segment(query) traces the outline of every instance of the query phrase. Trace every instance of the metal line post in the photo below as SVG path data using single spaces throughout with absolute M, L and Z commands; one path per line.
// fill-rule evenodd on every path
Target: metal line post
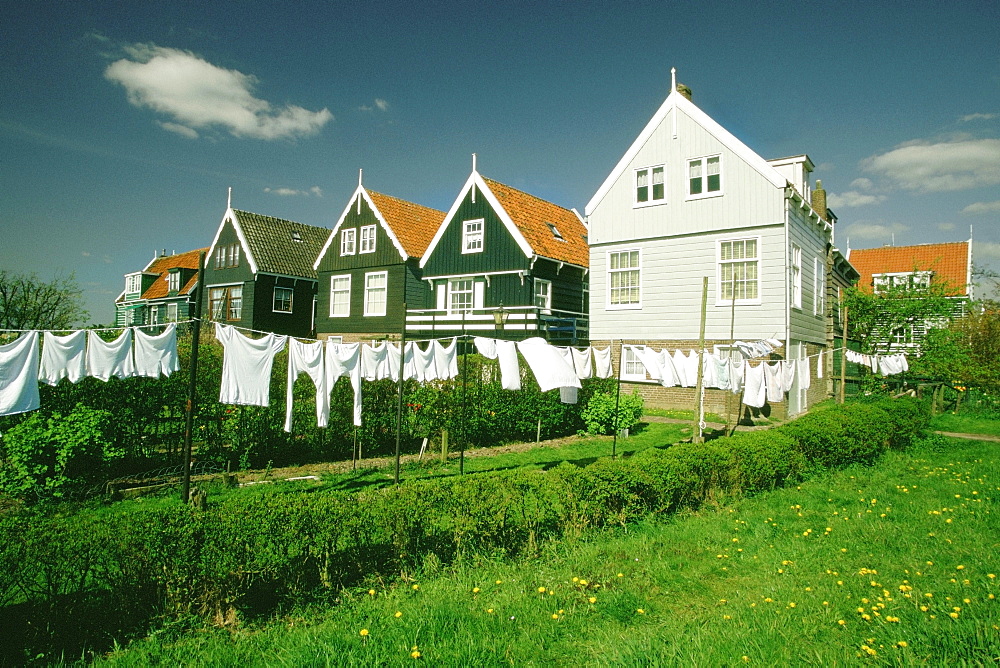
M 407 306 L 405 301 L 402 306 L 403 318 L 403 323 L 401 329 L 398 392 L 397 415 L 395 453 L 395 461 L 394 484 L 399 485 L 400 463 L 400 450 L 403 404 L 404 392 L 405 362 L 406 332 L 406 316 Z

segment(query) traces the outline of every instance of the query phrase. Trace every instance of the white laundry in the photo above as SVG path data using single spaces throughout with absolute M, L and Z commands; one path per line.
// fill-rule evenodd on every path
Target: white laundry
M 759 408 L 765 406 L 766 392 L 765 371 L 766 363 L 761 363 L 755 366 L 745 363 L 744 372 L 744 384 L 743 403 L 748 406 Z
M 125 329 L 115 340 L 108 342 L 104 341 L 96 331 L 90 331 L 88 336 L 87 359 L 88 375 L 107 382 L 111 377 L 126 378 L 135 376 L 135 368 L 132 349 L 132 333 L 130 329 Z
M 610 378 L 613 374 L 613 369 L 611 353 L 611 348 L 610 346 L 602 350 L 602 349 L 593 348 L 596 376 L 597 378 Z
M 743 389 L 745 372 L 748 364 L 745 360 L 741 359 L 737 360 L 730 358 L 727 362 L 729 369 L 729 388 L 734 393 L 738 393 Z
M 678 384 L 685 387 L 694 386 L 694 383 L 688 384 L 688 366 L 687 359 L 680 349 L 674 351 L 672 358 L 675 371 L 677 376 Z
M 553 346 L 559 353 L 571 368 L 574 368 L 574 374 L 575 372 L 575 366 L 573 353 L 571 348 L 567 346 Z
M 574 365 L 578 378 L 583 379 L 591 378 L 593 375 L 593 367 L 591 359 L 591 348 L 582 348 L 584 349 L 571 348 L 573 356 Z
M 718 383 L 717 370 L 712 360 L 712 355 L 704 351 L 701 356 L 702 374 L 702 388 L 718 388 Z M 697 385 L 697 376 L 696 383 Z
M 684 366 L 684 376 L 686 380 L 685 387 L 694 387 L 697 385 L 699 358 L 698 353 L 693 350 L 689 350 L 687 356 L 681 355 L 681 359 Z M 677 359 L 675 355 L 675 367 Z
M 501 373 L 501 385 L 503 389 L 510 390 L 521 390 L 521 384 L 520 369 L 516 344 L 512 341 L 496 341 L 497 354 Z
M 287 337 L 273 334 L 268 334 L 259 339 L 250 339 L 231 326 L 216 323 L 215 337 L 222 343 L 224 350 L 222 376 L 219 403 L 268 407 L 270 383 L 274 356 L 285 348 Z
M 533 337 L 517 343 L 517 348 L 523 356 L 534 374 L 542 392 L 558 388 L 570 387 L 579 389 L 582 385 L 573 368 L 555 348 L 539 337 Z
M 316 390 L 315 395 L 317 426 L 322 428 L 327 426 L 330 412 L 329 401 L 329 393 L 325 368 L 323 350 L 323 343 L 318 341 L 305 343 L 293 338 L 289 342 L 289 351 L 287 369 L 286 414 L 284 429 L 287 433 L 292 431 L 293 387 L 296 380 L 301 373 L 307 374 L 313 382 Z
M 86 376 L 86 344 L 87 332 L 83 329 L 64 336 L 58 336 L 48 331 L 44 332 L 38 379 L 50 385 L 56 385 L 61 379 L 66 378 L 72 383 L 76 383 Z
M 453 337 L 449 345 L 445 346 L 438 339 L 432 342 L 435 358 L 435 365 L 437 370 L 438 378 L 442 380 L 451 379 L 457 377 L 459 373 L 457 358 L 457 337 Z
M 38 331 L 31 331 L 24 333 L 11 343 L 0 345 L 0 415 L 8 415 L 39 409 L 40 403 L 38 382 L 39 376 L 39 360 Z
M 326 357 L 327 389 L 331 392 L 339 376 L 345 376 L 349 378 L 354 393 L 353 414 L 353 425 L 361 426 L 362 403 L 361 390 L 362 365 L 361 361 L 362 355 L 361 351 L 362 347 L 360 343 L 343 344 L 335 343 L 328 340 L 326 346 Z
M 824 352 L 822 351 L 817 355 L 816 371 L 816 375 L 817 379 L 823 379 L 824 375 Z
M 415 341 L 413 344 L 412 357 L 412 361 L 414 376 L 419 382 L 426 382 L 440 379 L 446 376 L 447 372 L 447 367 L 440 371 L 437 361 L 438 356 L 435 345 L 438 341 L 429 341 L 425 350 L 421 349 Z
M 898 374 L 908 370 L 908 364 L 904 354 L 893 354 L 895 355 L 880 356 L 878 359 L 878 369 L 880 374 L 885 376 Z
M 791 391 L 793 385 L 796 377 L 797 363 L 793 360 L 781 360 L 782 380 L 782 387 L 785 392 Z
M 639 360 L 652 380 L 659 381 L 663 381 L 663 374 L 657 354 L 653 349 L 645 346 L 624 346 L 630 349 L 634 357 Z
M 764 373 L 766 392 L 766 398 L 769 403 L 776 403 L 784 400 L 784 393 L 786 390 L 784 386 L 784 374 L 781 362 L 775 362 L 771 364 L 762 363 Z
M 795 369 L 799 384 L 799 389 L 809 389 L 811 386 L 810 363 L 808 358 L 802 358 L 796 361 L 796 369 Z
M 176 323 L 169 323 L 161 334 L 155 336 L 147 334 L 138 328 L 133 328 L 135 375 L 155 378 L 161 375 L 168 376 L 173 372 L 180 370 L 177 348 Z
M 729 360 L 721 358 L 713 354 L 714 355 L 706 355 L 706 359 L 709 361 L 709 365 L 714 367 L 713 372 L 715 383 L 714 385 L 707 385 L 707 387 L 713 387 L 718 389 L 729 390 L 731 387 Z
M 497 340 L 483 337 L 474 337 L 473 341 L 478 352 L 486 358 L 492 360 L 497 359 L 497 347 L 496 349 Z
M 662 377 L 660 383 L 664 387 L 673 387 L 681 384 L 678 372 L 674 366 L 672 358 L 667 350 L 663 348 L 656 356 L 656 360 L 659 365 Z
M 384 341 L 374 346 L 365 343 L 361 347 L 361 374 L 367 381 L 375 381 L 393 377 L 389 359 L 389 344 Z M 398 372 L 398 348 L 397 350 L 397 374 Z M 398 379 L 397 375 L 394 380 Z

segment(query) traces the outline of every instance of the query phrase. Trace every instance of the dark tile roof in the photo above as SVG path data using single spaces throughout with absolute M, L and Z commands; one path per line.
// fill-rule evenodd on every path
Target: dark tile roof
M 391 196 L 368 190 L 368 194 L 409 257 L 421 258 L 444 219 L 445 212 L 420 205 Z
M 485 182 L 537 255 L 585 267 L 589 267 L 589 248 L 587 240 L 587 230 L 577 214 L 572 211 L 493 180 L 484 177 Z
M 277 274 L 316 279 L 317 275 L 313 265 L 330 232 L 327 228 L 317 227 L 245 211 L 233 209 L 247 242 L 250 252 L 256 263 L 258 272 Z
M 909 246 L 887 246 L 869 249 L 850 249 L 848 260 L 860 272 L 859 289 L 871 291 L 874 274 L 911 272 L 916 271 L 932 271 L 932 284 L 943 284 L 949 288 L 949 293 L 956 296 L 969 294 L 968 275 L 970 254 L 968 241 L 959 242 L 924 244 Z
M 173 255 L 160 257 L 153 261 L 144 273 L 153 273 L 159 275 L 141 296 L 142 299 L 154 299 L 166 297 L 168 293 L 167 275 L 170 269 L 175 268 L 192 269 L 197 271 L 199 254 L 203 252 L 207 253 L 207 247 Z M 189 293 L 197 281 L 197 272 L 182 287 L 178 294 L 184 295 Z

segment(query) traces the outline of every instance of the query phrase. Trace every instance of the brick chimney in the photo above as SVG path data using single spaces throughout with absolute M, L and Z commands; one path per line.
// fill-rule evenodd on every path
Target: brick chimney
M 813 209 L 818 213 L 820 217 L 829 222 L 829 218 L 827 206 L 827 198 L 825 189 L 823 189 L 821 180 L 817 180 L 815 187 L 812 191 L 811 198 L 811 204 Z
M 690 101 L 692 101 L 692 92 L 690 88 L 686 85 L 682 83 L 677 83 L 676 88 L 677 91 Z

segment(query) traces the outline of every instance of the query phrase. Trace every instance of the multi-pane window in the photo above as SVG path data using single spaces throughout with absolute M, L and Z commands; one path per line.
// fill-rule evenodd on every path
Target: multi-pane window
M 551 309 L 552 289 L 552 285 L 551 281 L 540 279 L 534 279 L 534 306 L 538 308 L 543 309 L 547 312 Z
M 178 319 L 178 303 L 171 303 L 166 305 L 166 318 L 168 322 L 176 322 Z
M 720 156 L 709 157 L 693 159 L 688 161 L 689 181 L 689 196 L 697 196 L 717 194 L 721 192 L 721 160 Z
M 719 249 L 719 302 L 731 302 L 734 298 L 738 302 L 759 302 L 758 281 L 759 244 L 757 238 L 721 241 Z
M 293 289 L 288 287 L 275 287 L 273 298 L 273 312 L 292 313 Z
M 141 291 L 141 276 L 137 274 L 135 275 L 126 276 L 126 286 L 125 291 L 127 294 L 138 293 Z
M 355 254 L 356 250 L 356 236 L 357 230 L 353 228 L 351 229 L 345 229 L 341 231 L 341 251 L 340 253 L 342 256 Z
M 635 171 L 635 203 L 639 205 L 657 203 L 665 201 L 664 165 L 641 168 Z
M 376 247 L 376 225 L 368 225 L 360 228 L 360 253 L 371 253 L 375 251 Z
M 209 292 L 209 302 L 210 316 L 212 320 L 240 320 L 242 312 L 242 286 L 233 286 L 231 287 L 211 288 Z
M 174 271 L 169 273 L 168 274 L 167 279 L 168 291 L 173 292 L 179 291 L 180 287 L 180 271 Z
M 624 251 L 609 252 L 608 257 L 609 295 L 608 303 L 610 308 L 635 307 L 640 306 L 640 255 L 639 250 L 628 250 Z
M 802 252 L 800 247 L 792 244 L 791 271 L 791 280 L 790 284 L 791 296 L 791 305 L 795 308 L 801 308 L 802 304 Z
M 383 272 L 365 273 L 364 316 L 384 316 L 386 313 L 386 296 L 387 272 Z
M 216 247 L 215 258 L 215 268 L 218 269 L 236 267 L 239 265 L 240 252 L 240 245 L 236 243 L 225 245 L 220 245 Z
M 346 317 L 350 315 L 350 299 L 351 275 L 340 275 L 338 276 L 331 276 L 330 301 L 330 317 Z
M 826 276 L 826 265 L 822 258 L 818 257 L 814 259 L 814 283 L 815 287 L 814 292 L 814 314 L 820 316 L 825 316 Z
M 647 375 L 646 370 L 637 353 L 638 350 L 644 350 L 646 346 L 624 346 L 622 349 L 623 356 L 621 362 L 623 366 L 621 370 L 621 378 L 625 380 L 647 380 Z
M 474 281 L 470 278 L 465 278 L 461 279 L 451 279 L 448 283 L 448 311 L 451 313 L 464 312 L 472 309 L 474 304 Z
M 463 228 L 462 253 L 477 253 L 483 251 L 484 219 L 464 221 Z
M 159 319 L 160 309 L 159 305 L 154 305 L 150 307 L 150 316 L 149 323 L 154 325 L 159 323 Z
M 919 271 L 915 272 L 907 272 L 887 274 L 873 274 L 873 286 L 875 294 L 885 292 L 891 289 L 922 290 L 929 288 L 932 274 L 930 271 Z

